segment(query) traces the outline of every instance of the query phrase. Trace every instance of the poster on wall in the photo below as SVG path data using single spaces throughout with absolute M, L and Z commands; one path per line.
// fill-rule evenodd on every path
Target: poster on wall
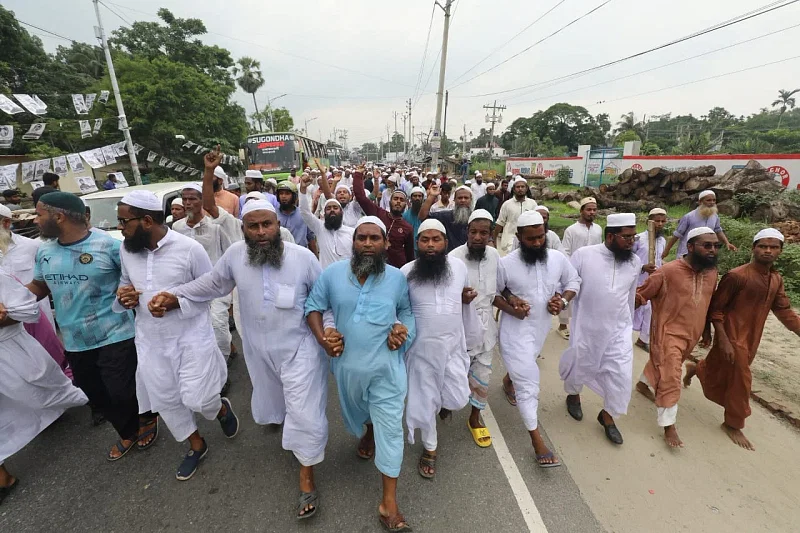
M 93 177 L 74 177 L 75 181 L 78 188 L 81 194 L 86 194 L 98 191 L 98 187 Z

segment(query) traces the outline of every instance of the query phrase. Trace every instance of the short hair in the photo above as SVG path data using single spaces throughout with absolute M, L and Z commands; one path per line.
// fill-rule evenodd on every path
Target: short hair
M 784 241 L 779 240 L 781 251 L 784 247 Z M 753 248 L 755 248 L 759 241 L 763 239 L 759 239 L 758 241 L 754 241 L 752 245 Z M 767 238 L 769 237 L 764 237 Z
M 63 214 L 69 222 L 77 225 L 81 225 L 86 226 L 85 212 L 79 213 L 56 207 L 50 205 L 42 202 L 43 209 L 48 212 L 51 216 L 57 213 Z
M 156 224 L 163 224 L 165 219 L 163 211 L 156 211 L 146 210 L 120 202 L 116 205 L 126 205 L 129 209 L 131 213 L 138 217 L 150 216 Z
M 501 181 L 501 185 L 504 184 L 509 184 L 510 182 L 510 180 L 508 179 L 502 179 Z
M 53 173 L 49 172 L 45 172 L 43 176 L 43 182 L 45 186 L 52 186 L 52 184 L 59 181 L 60 177 L 58 174 Z
M 604 240 L 609 234 L 613 234 L 615 235 L 620 233 L 623 228 L 624 227 L 606 227 L 604 230 Z
M 4 198 L 10 198 L 14 196 L 20 196 L 21 194 L 19 190 L 15 189 L 6 189 L 8 190 L 4 190 L 2 194 Z
M 446 182 L 441 185 L 441 192 L 445 192 L 450 193 L 452 190 L 452 185 L 448 182 Z

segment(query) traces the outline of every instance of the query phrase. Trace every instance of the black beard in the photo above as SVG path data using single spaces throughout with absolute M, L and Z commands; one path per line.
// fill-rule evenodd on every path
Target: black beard
M 414 264 L 411 271 L 408 276 L 408 281 L 416 281 L 422 283 L 433 283 L 435 286 L 448 281 L 451 277 L 451 271 L 445 250 L 432 256 L 422 253 L 420 253 Z
M 524 263 L 528 265 L 535 265 L 537 262 L 542 263 L 546 262 L 548 255 L 548 251 L 546 239 L 540 248 L 526 246 L 523 242 L 520 242 L 520 255 Z
M 711 269 L 716 267 L 718 263 L 718 256 L 710 257 L 710 258 L 706 256 L 702 253 L 696 250 L 689 256 L 691 259 L 690 264 L 695 267 L 699 268 L 701 272 Z
M 615 261 L 623 263 L 632 261 L 634 254 L 632 249 L 623 249 L 617 245 L 616 241 L 612 241 L 610 249 L 614 255 Z
M 486 246 L 477 247 L 473 247 L 468 244 L 467 247 L 468 252 L 467 255 L 467 259 L 471 261 L 480 262 L 485 258 L 486 254 Z
M 267 245 L 263 245 L 256 241 L 249 238 L 245 235 L 244 240 L 247 246 L 247 250 L 248 264 L 252 266 L 262 266 L 267 265 L 279 269 L 282 265 L 284 245 L 279 231 L 275 238 L 269 241 Z
M 48 219 L 39 225 L 40 237 L 46 240 L 53 240 L 59 237 L 60 231 L 58 225 L 56 221 L 52 219 Z
M 419 215 L 418 214 L 424 201 L 420 200 L 412 200 L 411 202 L 410 209 L 411 213 L 415 215 Z
M 342 225 L 343 219 L 343 215 L 338 215 L 332 213 L 325 215 L 324 226 L 326 229 L 335 231 L 339 229 Z
M 126 251 L 130 253 L 139 253 L 145 250 L 150 240 L 150 234 L 144 231 L 143 227 L 138 226 L 133 235 L 129 238 L 124 238 L 123 244 Z
M 386 262 L 385 254 L 371 255 L 364 255 L 354 250 L 351 259 L 351 270 L 356 277 L 356 278 L 367 277 L 373 274 L 377 276 L 382 274 L 385 270 Z
M 222 183 L 220 182 L 215 181 L 213 184 L 213 188 L 214 192 L 219 192 L 221 189 L 222 191 Z
M 401 217 L 403 214 L 403 210 L 396 210 L 392 208 L 390 208 L 390 214 L 394 217 Z
M 467 225 L 472 211 L 471 207 L 467 206 L 455 206 L 453 209 L 453 219 L 455 224 L 460 224 Z

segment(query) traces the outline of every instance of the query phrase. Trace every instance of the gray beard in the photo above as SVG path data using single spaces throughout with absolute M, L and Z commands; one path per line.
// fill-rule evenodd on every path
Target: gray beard
M 707 219 L 714 215 L 718 214 L 718 208 L 715 206 L 711 207 L 703 206 L 698 207 L 698 212 L 700 216 Z
M 472 211 L 471 207 L 467 206 L 455 206 L 453 209 L 453 218 L 455 224 L 460 224 L 467 225 Z
M 1 252 L 4 256 L 12 244 L 12 232 L 8 229 L 0 227 L 0 254 Z
M 374 255 L 372 256 L 362 255 L 354 251 L 351 260 L 351 269 L 356 278 L 365 278 L 372 274 L 379 275 L 385 271 L 386 261 L 385 255 Z
M 244 240 L 247 246 L 247 250 L 248 264 L 252 266 L 262 266 L 266 265 L 277 269 L 281 268 L 283 259 L 283 252 L 284 248 L 280 232 L 267 246 L 259 244 L 245 236 Z

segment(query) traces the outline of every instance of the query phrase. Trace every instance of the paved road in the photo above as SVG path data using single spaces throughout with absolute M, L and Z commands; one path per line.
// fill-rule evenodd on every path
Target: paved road
M 173 475 L 186 447 L 174 441 L 164 425 L 156 446 L 142 453 L 135 450 L 118 463 L 107 463 L 104 455 L 116 436 L 108 424 L 92 429 L 87 408 L 72 409 L 6 464 L 23 481 L 19 488 L 0 508 L 0 532 L 73 532 L 226 531 L 292 532 L 296 531 L 363 532 L 382 531 L 376 518 L 381 482 L 373 463 L 360 460 L 355 453 L 356 440 L 344 431 L 333 380 L 329 404 L 330 437 L 324 463 L 317 468 L 316 479 L 322 498 L 319 514 L 312 521 L 297 523 L 293 515 L 297 495 L 297 464 L 292 454 L 282 450 L 280 429 L 258 426 L 252 421 L 249 405 L 251 389 L 243 359 L 238 359 L 230 369 L 234 385 L 230 397 L 243 425 L 235 440 L 225 440 L 216 422 L 201 421 L 200 427 L 211 449 L 196 475 L 189 482 L 178 482 Z M 544 470 L 535 465 L 533 451 L 516 409 L 505 401 L 497 379 L 489 395 L 494 417 L 506 444 L 482 450 L 474 444 L 466 428 L 467 408 L 455 414 L 451 421 L 439 425 L 440 458 L 435 481 L 421 479 L 415 468 L 422 445 L 408 446 L 398 489 L 401 509 L 417 532 L 465 532 L 480 531 L 593 533 L 603 531 L 571 478 L 569 463 L 563 468 Z M 495 357 L 498 377 L 505 372 L 499 357 Z

